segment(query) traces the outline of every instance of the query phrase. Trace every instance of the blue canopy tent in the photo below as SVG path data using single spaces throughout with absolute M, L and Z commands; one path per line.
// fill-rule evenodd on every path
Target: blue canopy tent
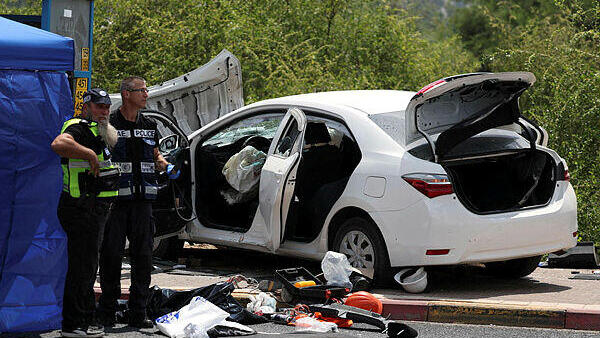
M 66 71 L 73 71 L 74 51 L 74 40 L 0 17 L 0 252 L 0 332 L 39 331 L 60 328 L 64 282 L 67 267 L 66 238 L 58 220 L 56 213 L 62 183 L 59 157 L 51 150 L 50 143 L 57 136 L 64 121 L 74 114 L 71 93 Z

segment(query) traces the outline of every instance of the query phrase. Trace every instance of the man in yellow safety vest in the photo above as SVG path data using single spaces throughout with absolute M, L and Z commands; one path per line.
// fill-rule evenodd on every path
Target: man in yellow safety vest
M 104 335 L 104 328 L 97 323 L 95 316 L 95 300 L 93 287 L 98 266 L 99 246 L 112 201 L 118 195 L 119 169 L 111 163 L 111 149 L 118 139 L 116 129 L 110 125 L 108 119 L 111 102 L 107 92 L 101 89 L 92 89 L 84 94 L 83 103 L 82 118 L 72 118 L 64 123 L 61 132 L 51 144 L 52 149 L 61 157 L 61 164 L 63 171 L 63 188 L 58 207 L 58 217 L 67 236 L 68 254 L 68 269 L 65 283 L 63 308 L 62 337 L 99 337 Z

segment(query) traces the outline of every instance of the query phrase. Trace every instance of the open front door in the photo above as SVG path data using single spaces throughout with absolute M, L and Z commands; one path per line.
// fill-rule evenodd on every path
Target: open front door
M 291 108 L 287 112 L 280 125 L 273 140 L 261 173 L 259 194 L 260 212 L 265 222 L 267 233 L 266 247 L 273 251 L 277 250 L 283 240 L 287 215 L 295 187 L 297 169 L 301 158 L 304 134 L 307 122 L 305 114 L 299 109 Z
M 159 143 L 157 147 L 162 156 L 169 162 L 175 165 L 182 172 L 176 180 L 169 179 L 164 172 L 158 175 L 158 195 L 153 204 L 153 215 L 155 219 L 155 240 L 174 236 L 178 234 L 188 222 L 194 218 L 191 193 L 190 155 L 188 138 L 182 130 L 169 118 L 163 113 L 152 110 L 143 110 L 142 112 L 145 116 L 150 117 L 157 123 L 157 130 L 159 134 Z

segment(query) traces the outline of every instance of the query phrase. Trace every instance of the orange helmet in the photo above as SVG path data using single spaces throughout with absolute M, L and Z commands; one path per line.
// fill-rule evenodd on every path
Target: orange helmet
M 383 307 L 382 302 L 378 299 L 372 294 L 368 292 L 364 291 L 360 291 L 351 294 L 347 297 L 344 303 L 346 305 L 355 307 L 374 312 L 380 314 L 382 313 Z

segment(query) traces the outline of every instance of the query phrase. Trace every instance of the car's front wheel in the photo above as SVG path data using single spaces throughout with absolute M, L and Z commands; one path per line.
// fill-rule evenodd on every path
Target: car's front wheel
M 510 260 L 505 261 L 485 263 L 486 268 L 490 274 L 498 277 L 507 278 L 519 278 L 524 277 L 530 274 L 537 268 L 541 258 L 541 256 L 530 257 Z
M 384 240 L 373 222 L 362 217 L 353 217 L 344 221 L 337 232 L 334 239 L 333 246 L 334 251 L 345 254 L 352 266 L 372 273 L 374 282 L 378 284 L 384 284 L 389 282 L 390 273 L 390 266 L 387 251 Z

